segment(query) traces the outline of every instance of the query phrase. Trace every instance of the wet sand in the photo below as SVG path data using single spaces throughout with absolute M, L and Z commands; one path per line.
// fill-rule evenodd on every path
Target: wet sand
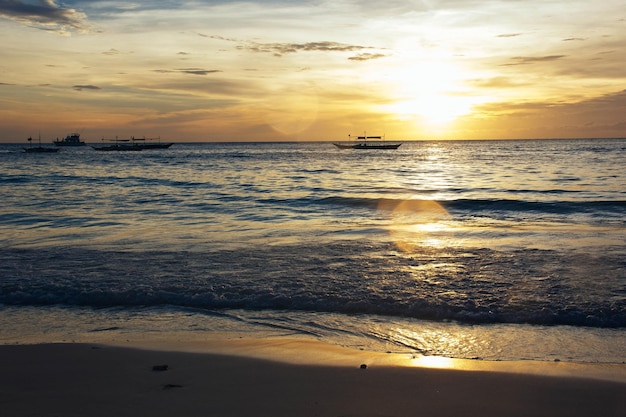
M 224 417 L 247 416 L 289 417 L 300 416 L 340 417 L 421 416 L 623 416 L 626 410 L 626 365 L 601 366 L 558 363 L 492 363 L 480 361 L 450 361 L 350 350 L 315 342 L 280 340 L 254 340 L 185 345 L 185 352 L 174 348 L 176 343 L 128 347 L 85 343 L 21 345 L 0 345 L 0 408 L 4 416 L 220 416 Z

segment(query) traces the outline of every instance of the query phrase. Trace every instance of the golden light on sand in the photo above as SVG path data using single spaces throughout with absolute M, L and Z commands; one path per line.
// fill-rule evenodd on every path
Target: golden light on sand
M 432 368 L 453 368 L 455 364 L 453 359 L 448 358 L 439 356 L 420 356 L 412 359 L 411 363 L 416 366 Z

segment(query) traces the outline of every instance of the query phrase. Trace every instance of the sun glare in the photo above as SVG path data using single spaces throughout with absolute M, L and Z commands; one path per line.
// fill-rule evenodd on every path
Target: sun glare
M 470 112 L 473 105 L 478 104 L 479 98 L 463 94 L 465 90 L 462 84 L 463 75 L 462 71 L 452 64 L 447 62 L 432 61 L 434 62 L 422 62 L 393 71 L 390 75 L 390 80 L 393 84 L 392 103 L 384 106 L 384 110 L 391 112 L 404 119 L 416 119 L 422 124 L 434 127 L 439 127 L 449 124 L 459 117 Z
M 460 116 L 469 113 L 472 105 L 471 100 L 441 94 L 439 95 L 429 95 L 406 101 L 399 102 L 392 104 L 389 108 L 392 112 L 402 117 L 418 117 L 423 124 L 437 126 L 448 124 Z

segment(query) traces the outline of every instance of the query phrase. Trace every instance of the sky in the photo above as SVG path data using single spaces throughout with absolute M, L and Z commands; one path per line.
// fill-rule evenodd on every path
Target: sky
M 563 138 L 626 137 L 626 3 L 622 0 L 440 0 L 355 0 L 143 1 L 0 0 L 0 142 L 19 142 L 39 134 L 44 142 L 78 130 L 84 140 L 95 142 L 103 138 L 142 136 L 178 141 L 263 141 L 348 140 L 349 135 L 383 135 L 389 140 Z

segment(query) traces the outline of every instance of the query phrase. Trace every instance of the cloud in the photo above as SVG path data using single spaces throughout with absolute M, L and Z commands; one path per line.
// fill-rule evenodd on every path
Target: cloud
M 100 90 L 101 88 L 97 86 L 93 85 L 74 85 L 72 88 L 77 91 L 82 91 L 83 89 L 92 90 Z
M 189 68 L 185 69 L 179 69 L 176 71 L 188 74 L 197 75 L 204 75 L 221 72 L 220 70 L 208 70 L 196 68 Z
M 320 42 L 296 43 L 251 43 L 242 46 L 238 46 L 238 49 L 245 49 L 253 52 L 264 53 L 272 53 L 276 56 L 281 56 L 285 54 L 294 53 L 305 51 L 342 52 L 352 52 L 367 49 L 371 49 L 371 47 L 360 46 L 356 45 L 349 45 L 335 42 L 324 41 Z
M 626 107 L 626 90 L 621 90 L 621 91 L 605 94 L 599 97 L 594 98 L 586 101 L 585 104 L 591 107 L 596 107 L 600 106 L 607 107 L 614 109 L 617 111 L 622 111 L 623 108 Z
M 4 0 L 0 2 L 0 17 L 16 21 L 43 30 L 52 31 L 61 34 L 66 34 L 72 31 L 86 32 L 90 30 L 86 15 L 73 9 L 60 6 L 56 4 L 55 0 L 36 0 L 28 2 L 21 0 Z
M 511 103 L 502 102 L 498 103 L 489 103 L 479 106 L 480 112 L 500 119 L 511 132 L 518 132 L 518 137 L 623 137 L 626 131 L 626 122 L 622 110 L 626 104 L 626 89 L 578 101 L 570 102 L 557 101 L 549 102 L 534 101 Z
M 238 40 L 233 38 L 228 38 L 220 36 L 215 35 L 211 36 L 200 33 L 197 33 L 199 36 L 213 39 L 226 41 L 233 42 L 238 42 Z
M 206 75 L 214 73 L 223 72 L 220 70 L 209 70 L 198 68 L 181 68 L 183 69 L 165 70 L 153 70 L 154 72 L 163 73 L 182 73 L 196 75 Z
M 364 61 L 376 59 L 385 57 L 387 55 L 381 54 L 362 53 L 352 57 L 347 58 L 350 60 L 359 61 Z
M 516 62 L 503 64 L 499 66 L 511 66 L 524 65 L 536 63 L 541 62 L 546 62 L 558 60 L 562 58 L 566 57 L 566 55 L 548 55 L 550 56 L 532 57 L 514 57 L 510 59 Z
M 474 79 L 466 81 L 466 84 L 470 85 L 477 88 L 494 88 L 498 89 L 511 88 L 515 88 L 527 86 L 530 82 L 521 80 L 518 77 L 514 78 L 501 76 L 497 76 L 497 77 Z
M 232 79 L 225 77 L 161 77 L 145 83 L 140 86 L 142 92 L 148 91 L 157 92 L 163 94 L 168 91 L 175 94 L 186 94 L 188 98 L 201 96 L 214 98 L 219 96 L 222 103 L 225 97 L 230 97 L 237 101 L 251 97 L 255 97 L 256 102 L 256 95 L 266 92 L 267 87 L 257 82 L 248 80 Z M 196 106 L 197 102 L 192 105 Z M 167 96 L 164 96 L 167 101 Z

